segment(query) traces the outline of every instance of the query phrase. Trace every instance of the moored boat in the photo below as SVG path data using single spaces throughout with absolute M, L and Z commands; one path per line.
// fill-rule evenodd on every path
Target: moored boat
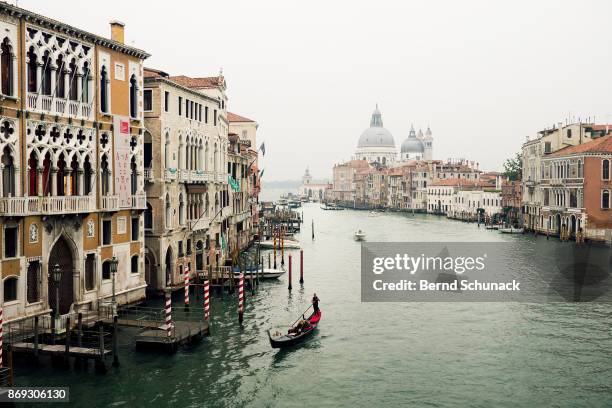
M 276 239 L 276 245 L 274 241 L 275 240 L 264 240 L 266 241 L 261 241 L 259 244 L 261 249 L 273 249 L 275 245 L 278 250 L 281 246 L 280 241 Z M 299 242 L 294 240 L 284 239 L 283 242 L 283 247 L 286 249 L 300 249 L 301 247 L 300 243 Z
M 259 279 L 264 280 L 277 279 L 281 276 L 287 272 L 282 269 L 268 268 L 264 268 L 263 271 L 259 270 Z M 246 277 L 250 277 L 249 276 L 252 271 L 248 270 L 244 272 Z M 240 270 L 234 269 L 234 273 L 236 276 L 240 274 Z M 254 277 L 257 271 L 253 270 Z
M 304 319 L 308 324 L 303 326 L 302 322 L 297 322 L 293 325 L 291 327 L 286 334 L 284 334 L 278 330 L 273 331 L 268 329 L 269 340 L 272 348 L 281 348 L 290 347 L 300 343 L 308 338 L 312 336 L 320 321 L 321 317 L 321 309 L 317 313 L 313 312 L 308 319 Z M 298 328 L 299 324 L 302 328 Z
M 524 230 L 523 228 L 516 228 L 511 227 L 507 228 L 499 228 L 499 232 L 501 233 L 508 234 L 521 234 L 525 231 Z
M 361 230 L 357 230 L 359 231 L 355 232 L 354 237 L 356 241 L 361 241 L 365 240 L 366 234 Z

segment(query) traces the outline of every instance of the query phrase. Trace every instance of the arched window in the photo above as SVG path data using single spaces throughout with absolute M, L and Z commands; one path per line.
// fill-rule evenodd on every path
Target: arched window
M 134 274 L 138 274 L 139 272 L 139 259 L 138 255 L 135 255 L 131 257 L 131 273 Z
M 144 165 L 145 169 L 150 169 L 152 166 L 152 138 L 150 133 L 145 131 L 144 136 Z
M 145 230 L 149 230 L 153 229 L 153 219 L 152 208 L 151 204 L 147 202 L 146 207 L 145 213 L 144 214 L 144 218 Z
M 132 75 L 130 79 L 129 101 L 130 105 L 130 115 L 132 118 L 136 118 L 138 113 L 137 108 L 137 100 L 138 102 L 137 93 L 137 83 L 135 75 Z
M 10 150 L 8 146 L 5 146 L 1 160 L 3 166 L 2 171 L 2 195 L 5 197 L 10 197 L 15 196 L 15 170 L 13 158 Z
M 166 219 L 165 220 L 166 228 L 170 228 L 171 226 L 172 211 L 170 199 L 169 195 L 167 193 L 166 197 L 165 208 L 165 215 Z
M 111 261 L 107 260 L 103 262 L 102 267 L 102 279 L 105 280 L 111 279 L 111 273 L 110 262 Z
M 185 221 L 185 205 L 182 193 L 179 197 L 179 223 L 180 225 L 184 225 Z
M 44 95 L 51 95 L 52 93 L 51 79 L 52 75 L 52 64 L 50 52 L 46 51 L 42 59 L 43 66 L 42 79 L 42 86 L 41 93 Z
M 34 47 L 30 47 L 28 54 L 28 62 L 27 66 L 28 80 L 28 92 L 35 93 L 38 91 L 37 86 L 38 88 L 37 77 L 37 56 L 34 50 Z
M 18 281 L 17 277 L 10 277 L 4 280 L 4 303 L 17 300 L 18 290 L 17 292 L 18 286 Z
M 27 303 L 34 303 L 40 300 L 40 261 L 32 261 L 28 263 L 27 272 Z
M 168 133 L 166 133 L 165 143 L 164 154 L 164 166 L 167 168 L 171 167 L 170 166 L 170 137 Z
M 91 193 L 92 189 L 92 167 L 88 156 L 87 158 L 86 156 L 85 161 L 83 167 L 83 188 L 84 192 L 83 193 L 84 195 L 88 195 Z
M 602 179 L 605 180 L 609 180 L 610 178 L 610 160 L 608 159 L 604 159 L 602 162 Z
M 90 93 L 89 84 L 91 77 L 89 63 L 85 62 L 83 66 L 83 74 L 81 80 L 81 86 L 82 90 L 81 93 L 81 101 L 84 103 L 90 103 Z
M 36 153 L 33 151 L 30 155 L 28 162 L 28 196 L 36 196 L 38 193 L 38 159 Z
M 57 196 L 64 196 L 66 192 L 65 189 L 66 163 L 64 159 L 64 155 L 65 154 L 61 153 L 57 162 L 56 188 L 57 192 Z
M 65 76 L 66 68 L 64 58 L 62 54 L 60 54 L 56 60 L 57 69 L 56 72 L 56 82 L 55 86 L 56 92 L 55 90 L 56 97 L 61 98 L 65 98 Z
M 101 162 L 101 191 L 102 195 L 108 195 L 110 192 L 110 172 L 108 160 L 106 155 L 104 155 Z
M 131 176 L 130 180 L 131 182 L 131 194 L 134 195 L 136 194 L 138 186 L 137 167 L 136 162 L 136 158 L 132 156 L 131 163 Z
M 13 94 L 13 59 L 12 48 L 9 41 L 8 37 L 5 37 L 0 47 L 1 53 L 0 64 L 1 70 L 0 74 L 1 82 L 1 90 L 2 94 L 12 96 Z
M 610 190 L 603 190 L 602 193 L 601 203 L 602 205 L 602 209 L 610 209 Z
M 79 182 L 80 184 L 79 175 L 79 164 L 75 154 L 70 164 L 71 169 L 70 178 L 70 189 L 71 187 L 70 195 L 74 196 L 79 195 L 79 187 L 80 189 Z
M 101 67 L 100 80 L 100 108 L 101 112 L 106 113 L 108 112 L 108 102 L 109 97 L 108 92 L 108 74 L 105 66 Z
M 69 84 L 69 99 L 76 102 L 79 98 L 77 81 L 78 83 L 78 70 L 75 59 L 72 59 L 69 65 L 70 74 L 69 79 L 70 77 Z

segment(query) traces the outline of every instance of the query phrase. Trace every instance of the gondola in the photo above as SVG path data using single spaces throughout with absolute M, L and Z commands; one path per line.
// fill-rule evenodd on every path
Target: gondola
M 284 334 L 277 330 L 273 334 L 272 330 L 268 330 L 270 342 L 272 348 L 284 348 L 293 346 L 305 340 L 311 336 L 316 329 L 321 318 L 321 309 L 317 313 L 313 312 L 306 320 L 310 323 L 310 327 L 298 334 L 292 334 L 288 333 Z M 290 328 L 294 329 L 297 323 Z

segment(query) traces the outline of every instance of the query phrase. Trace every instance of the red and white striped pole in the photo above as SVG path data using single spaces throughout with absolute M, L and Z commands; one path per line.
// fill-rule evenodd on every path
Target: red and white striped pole
M 3 367 L 3 309 L 4 308 L 0 307 L 0 367 Z
M 242 272 L 239 276 L 239 283 L 238 302 L 239 322 L 241 325 L 243 321 L 244 305 L 244 275 Z
M 209 296 L 209 281 L 207 280 L 205 281 L 204 282 L 204 319 L 205 321 L 209 321 L 209 301 L 210 303 Z
M 165 318 L 167 331 L 167 335 L 169 338 L 172 337 L 172 321 L 171 312 L 172 308 L 171 303 L 172 305 L 171 296 L 171 292 L 169 289 L 166 291 L 165 298 Z
M 189 308 L 189 295 L 190 275 L 189 277 L 190 272 L 187 264 L 184 268 L 184 293 L 185 291 L 184 298 L 184 302 L 185 308 Z

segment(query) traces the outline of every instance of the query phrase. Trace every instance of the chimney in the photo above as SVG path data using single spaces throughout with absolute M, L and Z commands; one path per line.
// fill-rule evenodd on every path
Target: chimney
M 110 22 L 111 30 L 111 40 L 118 42 L 122 44 L 124 43 L 124 30 L 125 24 L 117 20 L 114 20 Z

